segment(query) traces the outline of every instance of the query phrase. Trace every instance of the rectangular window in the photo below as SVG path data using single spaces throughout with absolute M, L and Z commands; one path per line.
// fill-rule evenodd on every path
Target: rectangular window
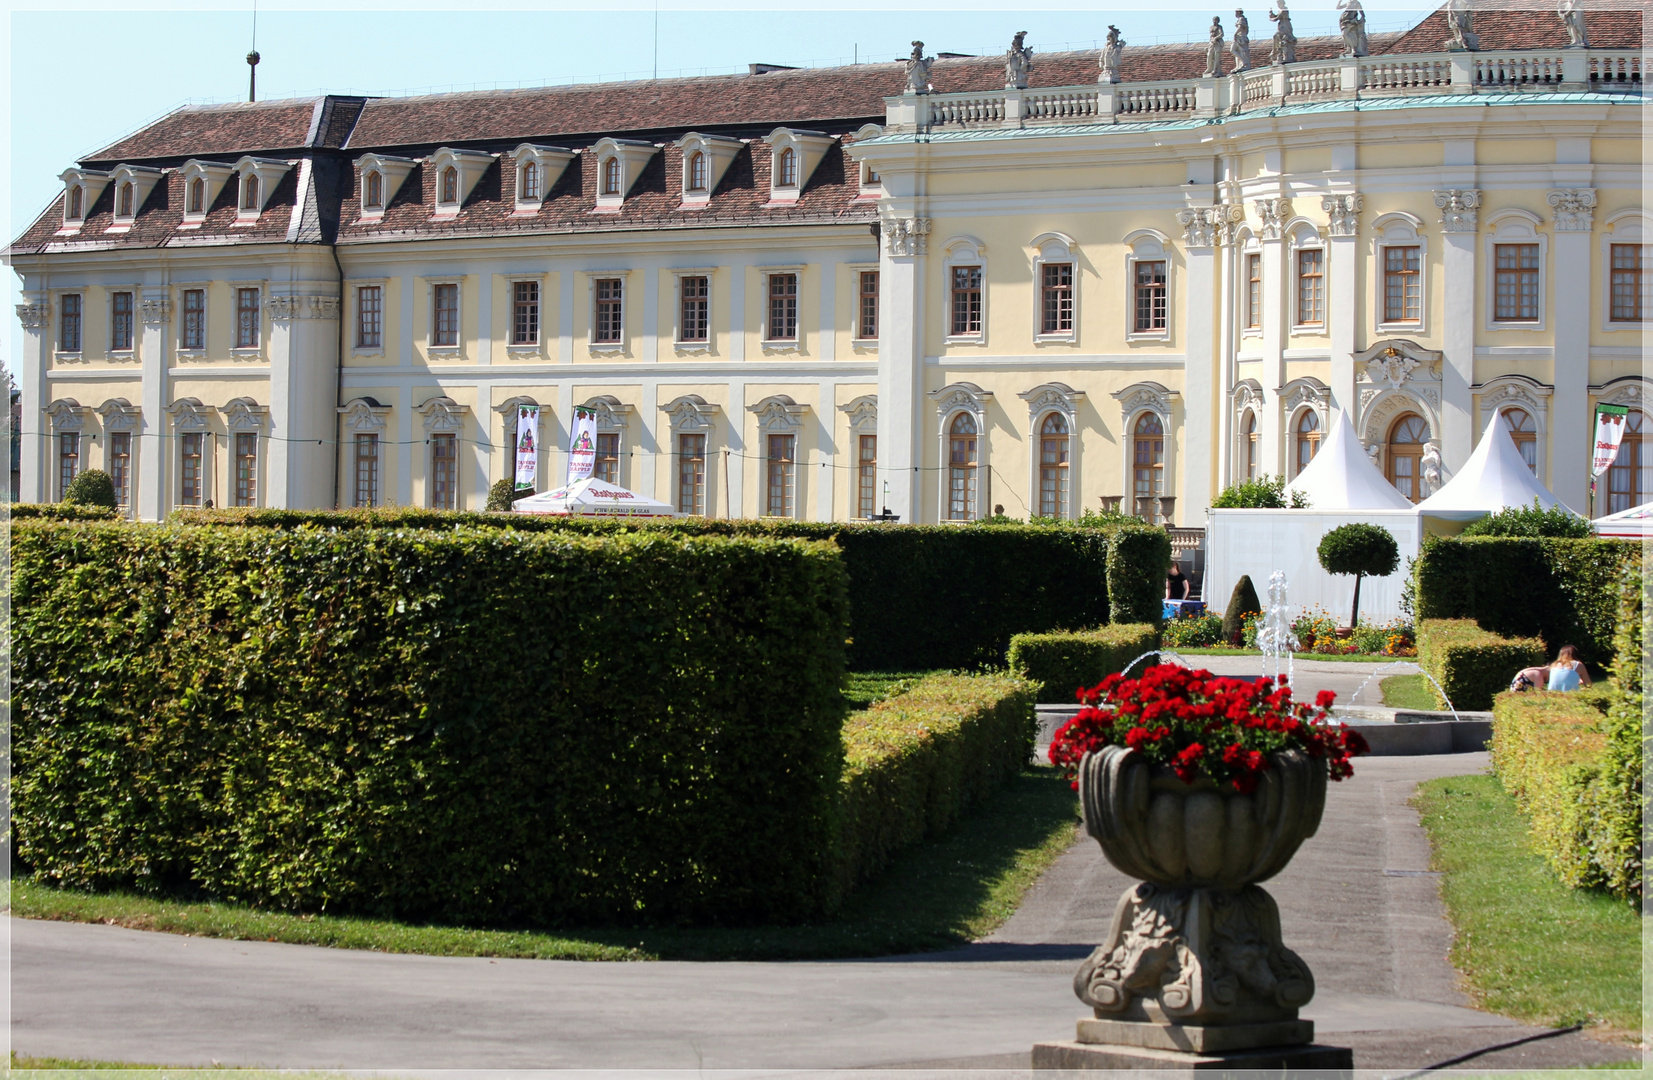
M 1134 284 L 1134 308 L 1133 331 L 1137 333 L 1149 333 L 1167 330 L 1167 264 L 1165 260 L 1140 260 L 1135 263 Z
M 678 487 L 677 510 L 681 514 L 705 515 L 705 434 L 683 434 L 678 436 Z
M 1041 309 L 1041 334 L 1064 334 L 1073 332 L 1073 267 L 1071 263 L 1049 263 L 1042 266 Z
M 431 454 L 430 506 L 435 509 L 456 510 L 458 472 L 457 439 L 453 433 L 431 435 Z
M 131 351 L 133 347 L 133 292 L 114 292 L 111 297 L 111 318 L 110 347 L 111 351 Z
M 537 281 L 519 281 L 514 284 L 512 336 L 512 345 L 535 345 L 539 344 L 540 298 L 540 287 Z
M 954 266 L 951 275 L 951 306 L 950 335 L 955 336 L 979 335 L 982 330 L 982 268 L 978 266 Z
M 117 505 L 123 508 L 129 506 L 131 469 L 131 444 L 132 436 L 130 432 L 121 431 L 109 433 L 109 469 L 114 488 Z
M 859 435 L 858 473 L 858 508 L 857 516 L 864 519 L 872 517 L 878 513 L 876 481 L 876 435 Z
M 708 340 L 709 330 L 708 308 L 709 300 L 709 279 L 704 276 L 688 276 L 680 279 L 680 307 L 679 340 L 685 342 L 704 342 Z
M 459 343 L 459 288 L 457 284 L 438 284 L 433 287 L 433 317 L 431 343 L 433 347 L 456 347 Z
M 82 297 L 78 294 L 67 294 L 61 297 L 61 309 L 59 348 L 61 352 L 78 353 L 82 348 L 82 328 L 81 324 L 82 308 Z
M 623 280 L 615 277 L 595 280 L 595 296 L 594 341 L 600 343 L 620 343 L 623 339 Z
M 358 288 L 358 324 L 357 347 L 364 349 L 378 349 L 383 347 L 383 288 L 379 286 L 363 286 Z
M 1246 256 L 1246 273 L 1245 328 L 1250 329 L 1260 329 L 1262 325 L 1262 262 L 1260 254 L 1253 253 Z
M 879 273 L 875 271 L 866 271 L 859 274 L 859 303 L 856 338 L 862 340 L 872 340 L 878 338 L 879 288 Z
M 241 349 L 259 348 L 261 327 L 260 312 L 260 290 L 256 288 L 239 288 L 237 292 L 236 310 L 237 314 L 235 342 L 235 347 Z
M 1298 284 L 1297 325 L 1308 326 L 1318 326 L 1324 324 L 1324 276 L 1323 251 L 1319 249 L 1310 249 L 1297 252 L 1297 274 Z
M 200 289 L 183 290 L 181 295 L 182 307 L 180 330 L 180 348 L 186 350 L 203 350 L 205 345 L 205 291 Z
M 1500 244 L 1494 246 L 1495 262 L 1494 321 L 1536 321 L 1539 317 L 1539 249 L 1537 244 Z
M 771 434 L 767 438 L 767 493 L 766 516 L 792 517 L 793 513 L 795 480 L 795 452 L 796 436 Z
M 379 436 L 372 433 L 356 433 L 354 441 L 354 507 L 369 508 L 377 505 L 379 458 Z
M 61 500 L 80 470 L 80 435 L 76 432 L 59 433 L 59 486 L 58 495 Z
M 1421 271 L 1420 248 L 1416 246 L 1397 246 L 1384 248 L 1384 321 L 1389 323 L 1402 322 L 1419 322 L 1421 317 Z
M 797 305 L 798 287 L 797 274 L 769 274 L 769 290 L 767 341 L 796 341 L 798 336 L 798 310 Z
M 179 504 L 185 506 L 201 506 L 202 500 L 204 434 L 200 432 L 191 432 L 180 435 L 180 487 Z
M 1648 274 L 1649 248 L 1630 244 L 1613 244 L 1610 251 L 1611 261 L 1611 297 L 1610 322 L 1640 322 L 1644 320 L 1644 314 L 1653 308 L 1653 275 Z
M 237 433 L 234 438 L 235 482 L 235 506 L 257 506 L 258 435 L 254 433 Z
M 619 483 L 618 469 L 619 457 L 619 433 L 598 433 L 597 438 L 593 474 L 596 478 L 605 482 L 615 484 Z

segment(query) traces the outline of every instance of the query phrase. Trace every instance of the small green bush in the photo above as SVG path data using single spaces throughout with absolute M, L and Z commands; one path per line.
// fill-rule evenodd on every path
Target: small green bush
M 1349 523 L 1330 530 L 1322 537 L 1317 550 L 1319 563 L 1327 572 L 1336 575 L 1353 575 L 1355 579 L 1350 627 L 1359 626 L 1359 602 L 1361 581 L 1364 576 L 1383 577 L 1393 573 L 1399 563 L 1398 546 L 1393 536 L 1380 526 L 1363 523 Z
M 1285 493 L 1286 478 L 1282 475 L 1264 475 L 1255 479 L 1244 480 L 1224 488 L 1212 502 L 1213 509 L 1240 508 L 1283 509 L 1288 507 L 1294 509 L 1304 509 L 1309 507 L 1310 501 L 1306 494 L 1299 492 Z
M 510 511 L 514 500 L 517 496 L 513 479 L 505 478 L 497 481 L 490 487 L 484 510 L 491 512 Z
M 1222 633 L 1224 641 L 1230 644 L 1240 643 L 1244 636 L 1246 616 L 1261 612 L 1261 605 L 1255 589 L 1248 575 L 1242 575 L 1233 590 L 1222 620 Z
M 119 517 L 119 510 L 105 506 L 66 502 L 62 503 L 11 503 L 7 512 L 12 520 L 39 519 L 61 521 L 88 520 L 112 520 Z
M 1185 647 L 1190 648 L 1215 647 L 1225 644 L 1222 617 L 1210 613 L 1199 616 L 1169 620 L 1163 624 L 1162 643 L 1167 648 Z
M 1092 630 L 1069 633 L 1022 634 L 1012 638 L 1007 660 L 1012 671 L 1039 684 L 1038 703 L 1075 703 L 1077 689 L 1094 686 L 1107 675 L 1120 671 L 1134 659 L 1157 648 L 1159 644 L 1159 623 L 1109 625 Z M 1157 656 L 1149 656 L 1145 663 L 1157 663 Z
M 1536 638 L 1506 638 L 1482 629 L 1471 620 L 1422 620 L 1418 626 L 1418 663 L 1444 690 L 1451 706 L 1459 711 L 1491 709 L 1495 695 L 1506 690 L 1516 674 L 1524 668 L 1543 664 L 1545 660 L 1544 644 Z
M 87 469 L 76 475 L 64 492 L 62 501 L 66 503 L 117 509 L 118 503 L 112 477 L 106 472 L 96 469 Z
M 1548 537 L 1582 539 L 1592 538 L 1593 532 L 1589 521 L 1559 505 L 1548 510 L 1542 509 L 1536 497 L 1531 507 L 1509 507 L 1470 523 L 1460 535 L 1468 537 Z

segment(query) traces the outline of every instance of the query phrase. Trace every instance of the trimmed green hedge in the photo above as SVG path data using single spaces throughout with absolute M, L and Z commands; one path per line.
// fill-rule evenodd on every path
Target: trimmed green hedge
M 1418 663 L 1440 686 L 1458 711 L 1491 709 L 1495 695 L 1507 689 L 1517 672 L 1526 667 L 1543 664 L 1545 660 L 1544 644 L 1535 638 L 1507 638 L 1483 629 L 1471 620 L 1420 620 L 1417 639 Z
M 965 675 L 940 674 L 928 676 L 906 692 L 851 715 L 843 730 L 845 762 L 840 787 L 840 836 L 837 851 L 837 882 L 840 895 L 888 864 L 895 852 L 947 827 L 968 807 L 1015 777 L 1031 757 L 1036 733 L 1033 684 L 1007 674 Z
M 1594 862 L 1600 869 L 1603 886 L 1616 895 L 1627 898 L 1643 895 L 1642 847 L 1645 806 L 1643 757 L 1645 747 L 1643 674 L 1653 661 L 1653 637 L 1647 633 L 1646 583 L 1641 566 L 1630 566 L 1623 572 L 1613 674 L 1615 690 L 1604 725 L 1606 738 L 1599 778 L 1590 791 L 1587 842 Z
M 1588 793 L 1597 778 L 1605 737 L 1601 731 L 1602 712 L 1596 699 L 1565 693 L 1537 691 L 1514 693 L 1505 691 L 1495 698 L 1491 757 L 1495 773 L 1531 820 L 1530 832 L 1535 850 L 1545 857 L 1562 881 L 1577 888 L 1599 882 L 1599 872 L 1592 866 L 1588 844 Z
M 1136 623 L 1070 633 L 1022 634 L 1012 638 L 1007 660 L 1012 671 L 1039 684 L 1038 703 L 1073 704 L 1077 689 L 1093 687 L 1109 674 L 1119 672 L 1135 658 L 1160 647 L 1160 626 L 1156 623 Z M 1151 656 L 1146 664 L 1157 663 L 1157 656 Z
M 845 604 L 844 562 L 831 545 L 763 538 L 537 535 L 501 529 L 292 531 L 22 521 L 13 525 L 13 813 L 17 854 L 39 879 L 65 886 L 209 895 L 268 907 L 484 924 L 624 921 L 793 919 L 826 909 L 836 895 Z
M 1608 539 L 1481 537 L 1477 538 L 1427 538 L 1416 568 L 1419 619 L 1472 619 L 1489 631 L 1511 637 L 1541 636 L 1551 656 L 1565 643 L 1577 646 L 1585 662 L 1600 670 L 1612 658 L 1621 569 L 1627 565 L 1641 566 L 1640 542 Z
M 96 505 L 76 503 L 15 503 L 9 505 L 8 514 L 14 520 L 39 519 L 64 521 L 81 520 L 114 520 L 121 516 L 118 510 Z
M 381 509 L 364 511 L 175 510 L 171 521 L 291 529 L 308 525 L 340 529 L 407 527 L 446 529 L 473 526 L 604 535 L 620 532 L 663 532 L 674 535 L 767 536 L 833 541 L 842 549 L 849 576 L 851 622 L 850 669 L 861 671 L 988 667 L 1001 663 L 1013 634 L 1129 622 L 1159 622 L 1171 550 L 1167 531 L 1142 525 L 1090 527 L 1039 525 L 924 526 L 800 522 L 787 520 L 686 518 L 652 523 L 410 509 Z

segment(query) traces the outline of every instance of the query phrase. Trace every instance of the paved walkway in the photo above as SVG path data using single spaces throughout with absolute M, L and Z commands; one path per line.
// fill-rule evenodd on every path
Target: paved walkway
M 1393 675 L 1416 674 L 1421 670 L 1413 660 L 1396 660 L 1388 664 L 1360 661 L 1304 660 L 1293 660 L 1294 699 L 1312 701 L 1319 690 L 1328 689 L 1337 694 L 1337 704 L 1345 706 L 1381 706 L 1381 681 Z M 1220 675 L 1258 677 L 1265 673 L 1265 662 L 1261 656 L 1213 656 L 1189 655 L 1181 658 L 1189 664 Z
M 181 937 L 102 926 L 10 920 L 12 1047 L 27 1055 L 185 1065 L 223 1064 L 392 1070 L 402 1074 L 448 1069 L 661 1069 L 801 1071 L 844 1068 L 970 1067 L 1014 1074 L 1026 1070 L 1032 1042 L 1070 1037 L 1083 1008 L 1071 994 L 1072 970 L 1102 935 L 1124 881 L 1088 839 L 1073 846 L 1033 890 L 1015 917 L 988 940 L 954 952 L 870 961 L 803 963 L 583 963 L 408 956 Z M 1512 1023 L 1469 1009 L 1444 958 L 1450 937 L 1427 868 L 1427 843 L 1405 801 L 1419 778 L 1481 771 L 1485 754 L 1362 760 L 1354 780 L 1334 786 L 1321 830 L 1269 889 L 1280 903 L 1286 940 L 1311 963 L 1320 989 L 1304 1014 L 1316 1021 L 1321 1040 L 1355 1048 L 1357 1067 L 1401 1071 L 1529 1033 Z M 1630 1051 L 1568 1036 L 1477 1060 L 1480 1068 L 1527 1068 L 1630 1059 Z

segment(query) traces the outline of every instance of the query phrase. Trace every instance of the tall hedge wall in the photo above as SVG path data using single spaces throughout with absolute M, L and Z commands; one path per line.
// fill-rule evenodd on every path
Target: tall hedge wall
M 1448 700 L 1440 702 L 1442 709 L 1449 705 L 1458 711 L 1491 709 L 1495 695 L 1506 690 L 1519 670 L 1545 663 L 1544 644 L 1536 638 L 1507 638 L 1483 629 L 1471 620 L 1441 620 L 1420 620 L 1417 641 L 1418 664 L 1435 680 L 1434 696 L 1439 700 L 1443 690 Z
M 919 526 L 750 519 L 687 518 L 651 523 L 558 518 L 518 514 L 383 509 L 370 511 L 192 510 L 174 512 L 174 522 L 288 528 L 310 525 L 345 530 L 388 527 L 453 528 L 484 526 L 527 532 L 568 532 L 603 535 L 619 532 L 783 537 L 833 541 L 841 547 L 848 570 L 852 639 L 847 662 L 853 670 L 919 670 L 1001 664 L 1012 635 L 1121 622 L 1158 622 L 1171 549 L 1164 529 L 1130 525 L 1099 528 L 1035 526 Z
M 1481 537 L 1427 539 L 1416 567 L 1419 619 L 1473 619 L 1485 629 L 1506 636 L 1541 636 L 1551 656 L 1564 644 L 1575 644 L 1590 665 L 1604 668 L 1613 656 L 1613 637 L 1618 613 L 1620 572 L 1625 565 L 1641 566 L 1641 547 L 1635 540 Z
M 13 525 L 13 807 L 17 855 L 42 878 L 68 885 L 196 892 L 278 908 L 342 911 L 480 923 L 796 917 L 829 904 L 833 890 L 846 611 L 843 561 L 830 545 L 775 538 L 535 535 L 499 529 L 292 531 L 26 521 Z
M 1106 626 L 1087 631 L 1016 635 L 1012 640 L 1007 657 L 1009 668 L 1015 673 L 1039 684 L 1038 704 L 1075 704 L 1078 690 L 1093 687 L 1109 674 L 1121 672 L 1130 662 L 1159 647 L 1161 632 L 1159 623 L 1138 623 Z M 1158 663 L 1158 655 L 1150 655 L 1145 664 Z

